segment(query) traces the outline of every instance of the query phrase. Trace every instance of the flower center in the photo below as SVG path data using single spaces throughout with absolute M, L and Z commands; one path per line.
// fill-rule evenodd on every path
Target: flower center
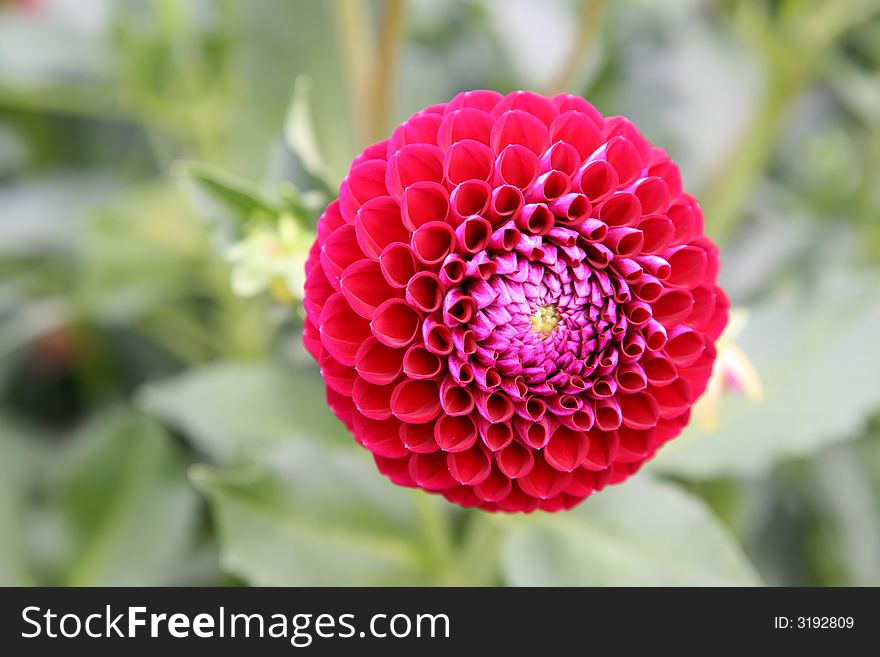
M 615 297 L 617 288 L 629 294 L 617 272 L 589 262 L 579 232 L 557 226 L 553 235 L 539 236 L 519 246 L 527 255 L 518 251 L 487 254 L 482 258 L 494 265 L 494 272 L 485 278 L 469 279 L 447 293 L 443 309 L 438 311 L 434 322 L 445 324 L 451 348 L 450 362 L 455 368 L 454 379 L 461 372 L 467 383 L 472 378 L 479 389 L 491 395 L 499 385 L 522 394 L 554 395 L 559 391 L 576 389 L 582 379 L 598 371 L 597 378 L 610 374 L 618 362 L 618 344 L 627 334 L 628 320 Z
M 559 322 L 559 314 L 555 304 L 548 304 L 539 307 L 530 317 L 531 326 L 533 331 L 545 337 L 549 335 L 557 326 Z

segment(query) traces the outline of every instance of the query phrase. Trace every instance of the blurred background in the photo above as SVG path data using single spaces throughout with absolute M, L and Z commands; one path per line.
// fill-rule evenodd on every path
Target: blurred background
M 880 0 L 408 0 L 264 0 L 246 3 L 229 0 L 3 0 L 0 4 L 0 585 L 258 584 L 681 584 L 880 585 L 880 97 Z M 317 215 L 332 196 L 352 157 L 414 111 L 470 88 L 575 92 L 607 114 L 625 114 L 674 157 L 705 211 L 707 231 L 723 248 L 722 282 L 736 307 L 736 326 L 723 337 L 719 384 L 686 431 L 637 477 L 564 514 L 509 518 L 453 508 L 437 498 L 388 484 L 325 408 L 319 376 L 300 346 L 296 276 Z

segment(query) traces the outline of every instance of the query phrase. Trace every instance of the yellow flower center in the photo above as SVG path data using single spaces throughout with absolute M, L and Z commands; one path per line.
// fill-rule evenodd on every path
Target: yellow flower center
M 539 307 L 530 318 L 532 329 L 535 333 L 538 333 L 545 337 L 551 333 L 557 326 L 559 322 L 559 314 L 556 306 L 552 304 Z

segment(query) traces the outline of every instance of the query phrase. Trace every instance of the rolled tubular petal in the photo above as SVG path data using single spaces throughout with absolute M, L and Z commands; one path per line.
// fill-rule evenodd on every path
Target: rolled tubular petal
M 376 455 L 385 458 L 396 459 L 409 456 L 409 451 L 400 439 L 396 430 L 397 424 L 392 418 L 379 421 L 370 419 L 357 412 L 354 417 L 355 434 L 361 444 Z
M 437 138 L 437 145 L 446 152 L 454 143 L 465 140 L 473 140 L 488 146 L 490 135 L 494 121 L 488 113 L 478 108 L 468 107 L 450 111 L 444 114 L 438 127 Z
M 543 154 L 550 145 L 548 128 L 540 119 L 526 111 L 516 109 L 505 111 L 496 118 L 490 136 L 490 144 L 495 153 L 501 153 L 506 146 L 514 144 L 523 146 L 536 155 Z
M 664 352 L 677 366 L 686 367 L 694 364 L 701 356 L 706 345 L 706 339 L 704 335 L 686 326 L 679 325 L 669 331 L 668 339 L 664 347 Z
M 560 112 L 550 99 L 533 92 L 520 90 L 512 92 L 499 100 L 491 110 L 491 115 L 497 119 L 506 111 L 520 109 L 541 120 L 545 125 L 550 126 Z
M 449 224 L 434 221 L 421 225 L 411 236 L 411 246 L 416 259 L 423 265 L 427 267 L 434 267 L 443 262 L 447 255 L 452 252 L 455 242 L 455 232 Z
M 489 244 L 490 238 L 492 234 L 492 226 L 490 222 L 478 215 L 474 215 L 465 219 L 455 230 L 457 251 L 472 255 L 485 251 Z
M 580 160 L 585 160 L 602 144 L 602 133 L 590 116 L 582 112 L 572 110 L 563 113 L 554 119 L 550 126 L 550 139 L 555 143 L 563 143 L 571 146 L 577 153 Z
M 524 192 L 524 197 L 531 202 L 551 202 L 566 194 L 571 188 L 571 180 L 566 174 L 560 171 L 552 170 L 540 174 L 535 180 Z
M 384 420 L 392 416 L 391 403 L 391 398 L 395 385 L 377 385 L 360 378 L 354 382 L 352 393 L 352 399 L 358 412 L 368 418 L 376 420 Z
M 421 271 L 411 277 L 406 286 L 406 302 L 423 313 L 430 313 L 437 310 L 441 307 L 443 298 L 443 287 L 439 277 L 431 271 Z
M 508 184 L 503 184 L 494 188 L 491 195 L 489 211 L 494 225 L 500 221 L 517 214 L 524 204 L 524 198 L 520 189 Z
M 673 361 L 666 357 L 661 355 L 652 357 L 644 360 L 642 364 L 642 369 L 648 382 L 654 386 L 663 386 L 672 383 L 678 376 L 678 371 Z
M 447 457 L 447 462 L 450 474 L 461 484 L 467 486 L 477 486 L 488 478 L 492 469 L 492 457 L 477 444 L 463 451 L 450 452 Z
M 418 486 L 429 491 L 441 491 L 455 487 L 459 485 L 449 472 L 446 454 L 442 450 L 433 453 L 419 454 L 413 454 L 409 460 L 409 475 Z
M 355 226 L 357 240 L 364 254 L 377 261 L 383 249 L 391 243 L 406 241 L 409 234 L 401 219 L 399 203 L 391 197 L 374 197 L 362 205 L 358 212 Z
M 346 366 L 354 366 L 356 354 L 361 344 L 369 335 L 370 328 L 368 323 L 353 311 L 343 295 L 338 293 L 331 296 L 324 305 L 318 323 L 322 346 L 338 361 Z
M 421 344 L 414 344 L 407 350 L 403 356 L 401 364 L 403 373 L 408 377 L 414 379 L 433 379 L 439 376 L 443 371 L 443 362 L 440 357 Z
M 550 203 L 549 208 L 555 216 L 557 221 L 567 226 L 571 225 L 580 224 L 587 220 L 592 210 L 592 206 L 587 196 L 580 193 L 567 193 L 556 198 Z
M 581 192 L 589 198 L 593 204 L 598 204 L 618 189 L 619 185 L 618 175 L 615 169 L 607 162 L 603 160 L 594 160 L 586 163 L 575 173 L 572 179 L 573 189 Z
M 329 235 L 320 252 L 320 263 L 326 278 L 335 290 L 339 291 L 339 280 L 343 271 L 352 264 L 361 260 L 365 257 L 363 251 L 359 245 L 355 225 L 344 225 Z
M 449 212 L 449 194 L 445 187 L 436 182 L 417 182 L 405 189 L 402 195 L 401 204 L 401 219 L 403 224 L 408 231 L 413 232 L 423 225 L 430 222 L 442 222 L 447 219 Z
M 342 274 L 340 280 L 340 289 L 353 310 L 366 319 L 370 319 L 378 306 L 390 298 L 395 297 L 400 293 L 387 284 L 378 263 L 368 260 L 361 260 L 349 266 Z
M 442 115 L 427 111 L 423 111 L 416 114 L 395 129 L 387 145 L 386 152 L 393 154 L 405 145 L 419 143 L 436 144 L 438 129 L 442 119 Z
M 389 244 L 382 252 L 379 258 L 379 266 L 387 284 L 393 288 L 405 288 L 410 279 L 414 276 L 419 267 L 411 248 L 408 244 L 398 243 Z
M 454 188 L 450 194 L 451 216 L 456 226 L 466 219 L 472 216 L 480 216 L 487 211 L 492 195 L 492 189 L 484 180 L 466 180 Z
M 638 222 L 637 226 L 642 232 L 644 236 L 643 252 L 649 254 L 654 254 L 659 252 L 672 242 L 675 234 L 675 229 L 670 219 L 664 215 L 646 215 Z
M 609 229 L 604 242 L 616 255 L 627 258 L 637 255 L 642 251 L 644 240 L 644 235 L 640 230 L 626 226 Z
M 537 178 L 540 172 L 540 165 L 537 155 L 526 147 L 514 144 L 504 148 L 497 156 L 494 169 L 494 181 L 495 185 L 504 184 L 510 185 L 522 190 L 529 188 Z
M 545 235 L 555 226 L 555 217 L 546 204 L 540 203 L 533 203 L 525 205 L 517 216 L 515 221 L 518 228 L 524 233 L 534 235 Z
M 512 480 L 525 476 L 530 472 L 534 465 L 534 452 L 520 443 L 513 442 L 495 453 L 495 457 L 498 468 L 505 476 Z
M 598 218 L 609 226 L 610 228 L 630 225 L 637 222 L 641 216 L 641 205 L 637 197 L 633 194 L 629 192 L 614 192 L 601 203 L 598 207 Z
M 485 144 L 469 139 L 465 139 L 452 144 L 446 151 L 443 162 L 443 169 L 446 180 L 450 185 L 455 186 L 470 180 L 488 181 L 492 177 L 495 155 Z
M 567 485 L 570 477 L 570 473 L 561 473 L 553 468 L 547 463 L 544 453 L 537 452 L 533 466 L 529 473 L 517 480 L 517 484 L 522 491 L 531 497 L 542 499 L 549 499 L 559 494 Z
M 356 213 L 363 203 L 370 199 L 387 195 L 388 191 L 385 184 L 387 168 L 387 162 L 383 159 L 367 159 L 353 165 L 340 187 L 339 208 L 342 216 L 346 222 L 353 224 L 356 219 Z
M 664 256 L 671 268 L 671 272 L 666 282 L 671 285 L 690 289 L 703 280 L 708 264 L 707 253 L 702 249 L 695 246 L 679 246 L 664 252 Z
M 643 215 L 660 214 L 666 212 L 669 207 L 671 200 L 671 194 L 668 186 L 663 179 L 655 176 L 650 176 L 636 181 L 630 189 L 640 201 Z
M 385 345 L 392 347 L 404 347 L 411 343 L 418 333 L 421 320 L 420 314 L 403 300 L 399 299 L 390 299 L 380 305 L 373 314 L 370 324 L 370 328 L 374 336 Z
M 467 273 L 468 265 L 460 255 L 456 254 L 450 254 L 444 260 L 439 271 L 439 277 L 442 284 L 448 288 L 459 285 L 463 280 Z
M 581 464 L 589 449 L 590 442 L 587 434 L 559 426 L 550 438 L 544 449 L 544 456 L 548 464 L 554 469 L 565 472 L 571 472 Z
M 497 469 L 492 468 L 484 481 L 474 487 L 474 492 L 479 499 L 486 503 L 492 503 L 504 499 L 509 495 L 512 488 L 512 484 L 511 480 Z
M 332 357 L 329 353 L 325 351 L 321 354 L 319 362 L 321 373 L 328 387 L 342 395 L 350 396 L 353 388 L 354 382 L 358 374 L 354 369 L 341 364 Z
M 435 440 L 442 450 L 446 452 L 457 452 L 469 449 L 476 443 L 478 436 L 476 426 L 472 418 L 468 415 L 458 416 L 447 416 L 440 417 L 435 427 L 434 432 Z
M 475 405 L 473 393 L 466 387 L 460 385 L 450 378 L 446 378 L 440 386 L 440 403 L 447 415 L 455 416 L 462 415 L 469 415 Z
M 399 436 L 402 443 L 410 452 L 417 453 L 429 453 L 439 451 L 440 447 L 437 443 L 434 437 L 435 425 L 430 423 L 420 424 L 399 423 Z
M 405 145 L 389 158 L 385 178 L 385 184 L 390 195 L 396 199 L 401 199 L 404 189 L 415 183 L 423 181 L 439 183 L 443 181 L 443 152 L 435 145 L 420 143 Z
M 383 344 L 371 336 L 362 343 L 355 358 L 355 370 L 360 377 L 369 382 L 378 385 L 386 385 L 397 379 L 403 369 L 403 365 L 405 352 L 400 349 L 395 349 Z
M 401 382 L 394 388 L 390 401 L 390 408 L 395 417 L 402 421 L 417 424 L 422 424 L 434 419 L 440 411 L 440 406 L 437 383 L 429 380 L 414 380 L 408 379 Z

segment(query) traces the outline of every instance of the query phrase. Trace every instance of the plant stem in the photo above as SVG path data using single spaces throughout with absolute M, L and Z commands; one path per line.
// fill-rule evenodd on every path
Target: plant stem
M 374 47 L 370 25 L 363 0 L 334 0 L 334 13 L 338 36 L 343 54 L 349 87 L 349 103 L 352 108 L 351 117 L 357 147 L 365 146 L 368 138 L 369 128 L 368 116 L 370 109 L 371 63 L 373 59 Z
M 549 87 L 550 94 L 572 91 L 578 75 L 582 69 L 584 59 L 588 52 L 601 25 L 601 20 L 605 7 L 605 0 L 584 0 L 581 10 L 574 41 L 567 57 L 557 76 Z
M 749 14 L 747 5 L 741 6 L 749 20 L 746 26 L 756 29 L 759 48 L 763 50 L 769 71 L 763 95 L 750 123 L 701 197 L 708 232 L 721 246 L 729 239 L 735 229 L 750 191 L 770 161 L 790 110 L 802 91 L 815 76 L 825 51 L 848 30 L 878 11 L 876 3 L 870 0 L 829 0 L 806 15 L 794 19 L 794 23 L 783 27 L 770 28 L 765 17 Z
M 405 0 L 386 0 L 379 42 L 379 46 L 373 74 L 373 82 L 370 87 L 372 94 L 370 109 L 369 140 L 374 143 L 384 137 L 391 104 L 391 91 L 399 53 L 405 13 Z
M 437 583 L 446 583 L 447 576 L 452 554 L 452 542 L 449 524 L 436 495 L 418 491 L 413 493 L 425 543 L 429 568 Z
M 702 207 L 706 218 L 707 232 L 720 244 L 724 244 L 730 237 L 735 228 L 746 198 L 772 156 L 782 125 L 799 93 L 803 88 L 807 80 L 806 72 L 789 78 L 779 73 L 769 75 L 763 95 L 750 123 L 720 168 L 719 172 L 704 190 Z
M 500 528 L 487 513 L 476 509 L 467 509 L 467 513 L 465 534 L 460 547 L 456 561 L 458 565 L 457 570 L 461 575 L 462 583 L 469 586 L 484 586 L 497 584 L 498 574 L 498 556 L 501 533 Z

